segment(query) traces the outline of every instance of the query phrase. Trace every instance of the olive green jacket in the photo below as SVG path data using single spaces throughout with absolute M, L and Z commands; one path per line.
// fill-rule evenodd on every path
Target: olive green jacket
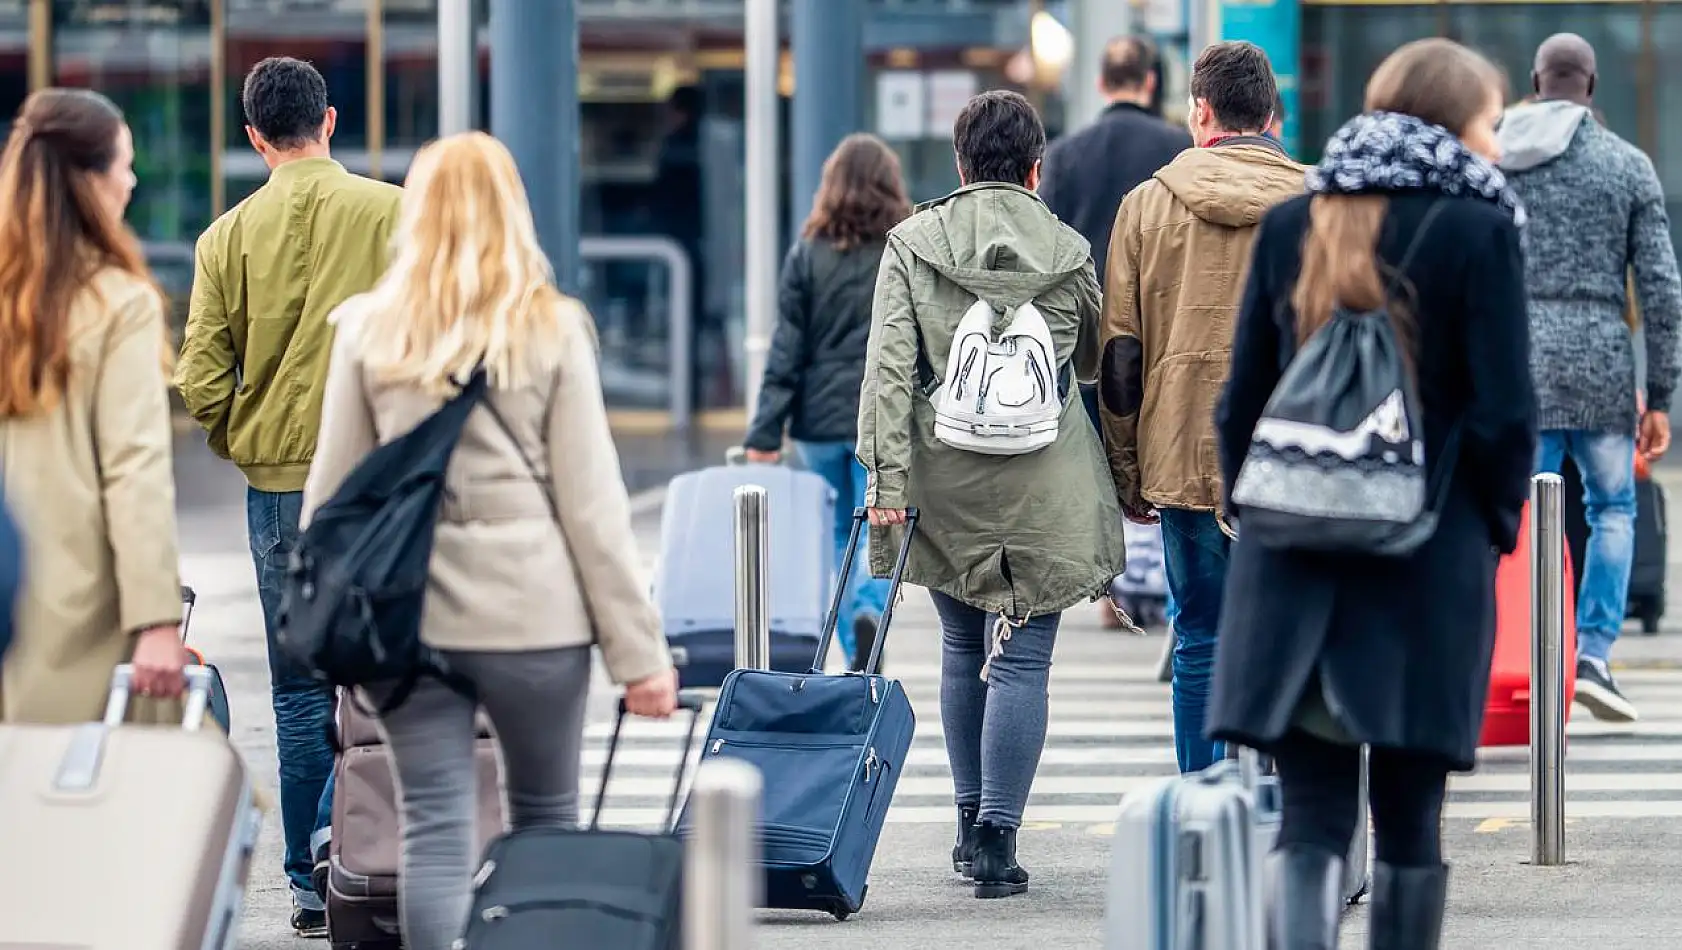
M 1033 192 L 1011 185 L 981 182 L 926 205 L 891 232 L 878 278 L 865 378 L 861 393 L 858 456 L 868 472 L 867 504 L 887 508 L 918 507 L 921 515 L 904 579 L 974 606 L 1018 618 L 1057 611 L 1096 597 L 1125 566 L 1121 517 L 1098 436 L 1073 385 L 1069 385 L 1056 442 L 1040 451 L 1016 456 L 987 456 L 949 447 L 934 437 L 934 408 L 925 392 L 933 373 L 944 372 L 953 332 L 977 298 L 1003 309 L 1032 300 L 1045 317 L 1060 361 L 1085 381 L 1098 372 L 1099 291 L 1087 240 L 1057 220 Z M 879 577 L 890 572 L 900 532 L 871 530 L 871 568 Z
M 174 380 L 186 406 L 206 432 L 211 449 L 239 465 L 253 489 L 272 492 L 302 491 L 313 458 L 332 340 L 328 314 L 349 297 L 369 290 L 386 269 L 402 192 L 397 186 L 353 175 L 329 158 L 306 158 L 279 165 L 261 188 L 213 223 L 197 242 L 194 277 L 183 349 Z

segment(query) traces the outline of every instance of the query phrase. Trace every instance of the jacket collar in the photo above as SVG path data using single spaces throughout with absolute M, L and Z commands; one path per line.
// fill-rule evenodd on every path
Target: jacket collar
M 1002 182 L 978 182 L 963 186 L 942 197 L 924 202 L 916 206 L 914 210 L 918 212 L 944 204 L 964 195 L 991 190 L 1001 190 L 1012 191 L 1041 200 L 1038 194 L 1020 185 Z
M 1150 117 L 1155 117 L 1154 113 L 1149 109 L 1136 103 L 1124 101 L 1117 101 L 1108 104 L 1099 115 L 1101 119 L 1124 115 L 1136 115 Z
M 295 159 L 281 164 L 270 171 L 270 180 L 279 183 L 287 183 L 295 180 L 316 178 L 326 174 L 345 173 L 344 167 L 334 159 L 327 157 L 311 157 Z

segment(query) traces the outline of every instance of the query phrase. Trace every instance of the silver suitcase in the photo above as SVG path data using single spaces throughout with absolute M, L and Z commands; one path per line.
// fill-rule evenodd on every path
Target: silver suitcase
M 1262 772 L 1256 755 L 1246 750 L 1235 760 L 1222 760 L 1203 772 L 1162 780 L 1123 798 L 1116 827 L 1108 893 L 1104 948 L 1108 950 L 1157 950 L 1192 947 L 1214 950 L 1265 950 L 1265 913 L 1261 875 L 1263 859 L 1277 834 L 1280 815 L 1277 779 Z

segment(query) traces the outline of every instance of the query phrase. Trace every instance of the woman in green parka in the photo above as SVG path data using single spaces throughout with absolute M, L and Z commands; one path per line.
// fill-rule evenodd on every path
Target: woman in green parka
M 1068 377 L 1090 380 L 1098 374 L 1100 294 L 1087 241 L 1052 214 L 1034 192 L 1046 139 L 1033 106 L 1016 93 L 993 91 L 974 97 L 956 120 L 954 139 L 962 188 L 920 210 L 891 232 L 878 278 L 860 411 L 858 456 L 868 472 L 872 569 L 879 577 L 888 573 L 908 506 L 921 512 L 904 579 L 930 590 L 943 626 L 941 713 L 960 819 L 953 869 L 973 879 L 979 899 L 1024 893 L 1029 877 L 1015 859 L 1016 837 L 1045 738 L 1051 657 L 1061 610 L 1099 596 L 1124 566 L 1121 518 L 1100 442 Z M 1025 455 L 981 455 L 937 441 L 928 389 L 932 367 L 945 367 L 955 329 L 977 299 L 1004 313 L 1032 300 L 1049 327 L 1059 371 L 1063 409 L 1054 443 Z

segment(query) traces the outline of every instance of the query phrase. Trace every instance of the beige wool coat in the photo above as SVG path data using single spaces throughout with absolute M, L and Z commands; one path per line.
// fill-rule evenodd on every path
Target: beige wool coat
M 629 502 L 607 420 L 588 314 L 569 302 L 563 316 L 572 324 L 564 354 L 555 368 L 537 371 L 530 385 L 514 390 L 492 389 L 488 395 L 519 439 L 518 447 L 483 407 L 471 414 L 447 471 L 447 498 L 435 536 L 423 625 L 423 640 L 437 649 L 476 651 L 531 651 L 598 643 L 610 676 L 617 683 L 635 682 L 670 668 L 671 661 L 632 534 Z M 438 409 L 443 399 L 414 387 L 387 383 L 365 368 L 353 342 L 360 298 L 352 298 L 336 312 L 339 328 L 329 367 L 317 450 L 305 491 L 303 525 L 372 449 L 408 431 Z M 559 526 L 531 466 L 548 485 L 561 521 Z
M 26 577 L 18 613 L 17 638 L 4 663 L 0 708 L 7 722 L 69 723 L 96 719 L 102 713 L 112 671 L 131 654 L 136 632 L 182 619 L 167 377 L 163 359 L 167 343 L 163 301 L 148 283 L 115 269 L 106 269 L 75 299 L 70 313 L 71 369 L 68 390 L 52 409 L 25 417 L 0 419 L 0 483 L 24 540 Z

